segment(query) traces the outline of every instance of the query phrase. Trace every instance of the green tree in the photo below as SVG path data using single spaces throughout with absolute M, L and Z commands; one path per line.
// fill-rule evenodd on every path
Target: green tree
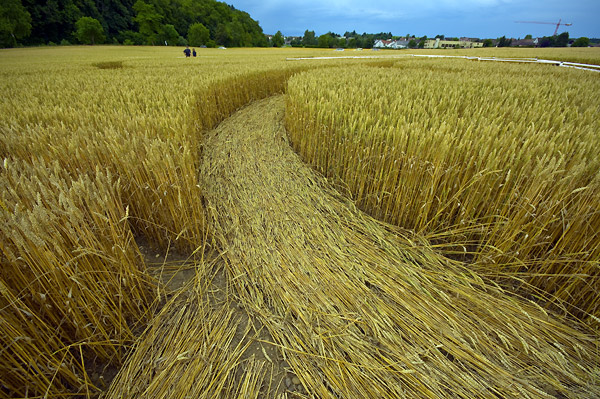
M 412 49 L 417 48 L 417 44 L 418 45 L 415 39 L 411 39 L 408 44 L 408 47 Z
M 195 23 L 189 26 L 188 33 L 188 42 L 190 46 L 197 46 L 206 45 L 210 38 L 210 34 L 209 29 L 200 23 Z
M 348 48 L 358 48 L 357 41 L 356 37 L 352 37 L 348 39 L 348 45 L 347 43 Z
M 483 42 L 483 47 L 492 47 L 493 45 L 493 41 L 490 39 L 485 39 Z
M 57 0 L 35 1 L 25 0 L 23 4 L 31 16 L 32 20 L 31 24 L 32 26 L 31 35 L 27 41 L 30 44 L 37 44 L 53 42 L 57 43 L 66 37 L 70 37 L 75 30 L 75 24 L 77 20 L 83 16 L 94 16 L 91 14 L 84 14 L 74 2 L 74 0 Z
M 329 32 L 325 34 L 318 37 L 318 47 L 323 48 L 333 48 L 338 46 L 338 40 L 335 34 L 331 32 Z
M 120 33 L 120 37 L 123 44 L 130 45 L 143 45 L 145 42 L 145 38 L 141 33 L 130 30 L 128 30 Z
M 425 45 L 425 40 L 423 39 L 421 39 L 418 44 L 418 48 L 419 48 L 423 49 Z
M 166 24 L 161 27 L 157 36 L 157 41 L 161 44 L 165 43 L 165 45 L 175 45 L 179 39 L 180 35 L 172 24 Z
M 215 39 L 217 44 L 228 47 L 232 45 L 233 38 L 231 28 L 228 24 L 221 23 L 217 27 L 215 35 Z
M 58 43 L 63 39 L 72 40 L 76 21 L 85 16 L 98 20 L 103 27 L 105 36 L 110 40 L 117 38 L 119 42 L 139 43 L 141 37 L 141 44 L 162 44 L 166 38 L 170 45 L 174 37 L 172 29 L 167 26 L 172 25 L 174 30 L 186 36 L 191 25 L 199 22 L 208 29 L 211 40 L 230 46 L 265 46 L 269 44 L 258 22 L 251 18 L 249 14 L 217 0 L 0 0 L 0 10 L 6 5 L 11 11 L 18 10 L 20 2 L 31 17 L 31 34 L 26 38 L 19 40 L 25 44 L 38 44 L 52 42 Z M 4 39 L 11 38 L 9 29 L 3 29 L 6 33 Z M 182 42 L 178 36 L 175 42 Z M 0 23 L 1 29 L 6 24 Z
M 532 35 L 531 34 L 527 34 L 524 38 L 526 40 L 530 40 L 532 39 Z
M 308 46 L 313 46 L 317 45 L 317 39 L 314 31 L 305 30 L 304 35 L 302 41 L 303 45 Z
M 590 43 L 590 39 L 586 37 L 580 37 L 574 41 L 572 45 L 572 47 L 588 47 Z
M 236 16 L 233 21 L 229 23 L 232 35 L 232 42 L 229 44 L 233 46 L 244 47 L 248 47 L 252 45 L 252 41 L 251 37 L 246 30 L 244 26 Z
M 512 39 L 508 39 L 504 36 L 503 36 L 499 38 L 497 44 L 498 47 L 510 47 L 511 43 L 512 43 Z
M 556 37 L 555 44 L 556 47 L 565 47 L 568 45 L 569 39 L 569 33 L 567 32 L 563 32 Z
M 542 47 L 554 47 L 555 45 L 556 40 L 555 37 L 551 36 L 553 37 L 544 37 L 540 39 L 539 46 Z
M 275 47 L 281 47 L 284 43 L 284 39 L 282 33 L 279 31 L 278 30 L 274 36 L 273 35 L 272 41 L 272 45 Z
M 3 0 L 0 6 L 0 46 L 13 47 L 17 45 L 17 39 L 21 39 L 30 35 L 31 31 L 31 16 L 22 4 L 20 0 Z
M 136 13 L 134 20 L 139 26 L 139 32 L 143 35 L 146 40 L 146 43 L 154 45 L 161 27 L 162 15 L 156 12 L 154 5 L 146 3 L 142 0 L 137 0 L 133 7 Z
M 325 34 L 318 36 L 318 47 L 323 48 L 327 48 L 331 46 L 329 44 L 330 40 L 330 36 L 326 34 Z
M 360 36 L 360 40 L 356 39 L 358 40 L 358 46 L 364 48 L 372 48 L 374 44 L 374 35 L 372 34 L 368 34 L 364 33 Z
M 132 6 L 135 0 L 106 0 L 100 1 L 96 0 L 94 2 L 97 8 L 97 15 L 92 13 L 87 12 L 83 9 L 84 13 L 99 20 L 105 29 L 105 34 L 109 37 L 119 36 L 121 32 L 132 29 L 134 26 L 133 18 L 135 14 Z M 84 0 L 85 5 L 91 2 Z
M 91 17 L 81 17 L 75 24 L 76 32 L 75 30 L 75 35 L 81 43 L 94 45 L 95 44 L 104 42 L 105 39 L 104 34 L 104 30 L 102 26 L 99 21 Z

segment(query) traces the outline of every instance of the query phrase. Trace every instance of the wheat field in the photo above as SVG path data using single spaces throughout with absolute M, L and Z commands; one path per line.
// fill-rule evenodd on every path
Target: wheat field
M 600 109 L 597 94 L 600 90 L 600 79 L 597 73 L 527 65 L 491 64 L 465 60 L 407 60 L 396 61 L 390 68 L 344 68 L 308 72 L 294 77 L 289 83 L 287 100 L 287 125 L 294 146 L 305 160 L 349 190 L 359 207 L 382 220 L 426 235 L 451 255 L 467 257 L 478 272 L 501 279 L 510 278 L 509 284 L 528 285 L 533 294 L 544 298 L 583 318 L 600 315 L 597 293 L 599 288 L 600 222 L 600 165 L 597 154 L 600 125 L 595 116 Z
M 478 65 L 465 61 L 368 59 L 364 60 L 285 61 L 293 57 L 332 55 L 328 49 L 200 49 L 197 59 L 185 59 L 177 47 L 73 47 L 0 50 L 0 219 L 0 397 L 22 398 L 123 396 L 131 372 L 148 373 L 150 397 L 178 397 L 163 386 L 171 381 L 168 371 L 152 378 L 156 370 L 140 359 L 159 359 L 157 336 L 174 367 L 203 381 L 192 390 L 182 379 L 179 394 L 216 385 L 213 397 L 243 396 L 334 397 L 377 397 L 378 388 L 390 395 L 445 396 L 477 386 L 483 398 L 489 391 L 512 397 L 598 393 L 597 344 L 598 287 L 597 142 L 598 76 L 537 66 Z M 298 202 L 322 195 L 317 209 L 296 207 L 294 223 L 311 227 L 340 269 L 327 269 L 325 257 L 312 255 L 315 242 L 292 243 L 284 234 L 278 247 L 289 259 L 274 259 L 267 251 L 277 232 L 267 229 L 289 206 L 273 207 L 268 192 L 264 202 L 237 202 L 235 187 L 216 183 L 231 164 L 212 145 L 213 129 L 246 104 L 287 91 L 286 97 L 256 109 L 288 131 L 291 146 L 330 182 L 308 177 L 327 189 L 313 192 L 296 183 Z M 292 394 L 263 387 L 275 373 L 267 355 L 261 360 L 244 357 L 251 344 L 230 345 L 237 318 L 227 308 L 234 306 L 270 334 L 244 332 L 244 341 L 263 340 L 287 362 L 303 386 Z M 157 252 L 177 250 L 193 262 L 196 278 L 175 294 L 149 268 L 140 239 Z M 222 255 L 229 294 L 217 307 L 208 297 L 214 272 L 204 258 L 208 250 Z M 334 336 L 349 318 L 359 305 L 350 299 L 364 294 L 373 307 L 352 330 L 353 349 Z M 600 57 L 593 49 L 554 53 L 525 49 L 513 55 L 599 63 Z M 399 328 L 413 329 L 401 310 L 413 307 L 425 330 L 450 322 L 452 332 L 396 334 Z M 490 322 L 472 324 L 486 307 L 475 297 L 482 292 L 512 310 L 488 315 Z M 266 149 L 245 144 L 232 154 L 274 165 Z M 193 343 L 206 363 L 181 363 L 189 356 L 181 349 L 195 332 L 204 339 Z M 247 230 L 230 221 L 248 210 L 263 221 Z M 412 276 L 403 288 L 413 295 L 404 305 L 397 292 L 400 271 Z M 344 239 L 338 240 L 327 219 L 345 217 Z M 100 378 L 105 370 L 122 368 L 111 389 Z M 296 277 L 308 273 L 326 280 L 294 279 L 282 272 L 283 261 Z M 315 323 L 315 306 L 327 308 L 322 331 Z M 341 244 L 360 252 L 358 264 L 351 262 Z M 373 356 L 375 338 L 383 342 L 386 354 Z M 238 170 L 237 176 L 259 185 L 248 171 Z M 206 344 L 228 346 L 229 351 L 206 351 Z M 354 205 L 398 229 L 363 216 Z M 334 276 L 347 267 L 355 270 L 339 282 Z M 290 185 L 286 172 L 277 176 L 281 188 Z M 413 371 L 383 372 L 401 363 Z M 417 382 L 414 372 L 426 377 L 429 389 Z M 468 337 L 461 334 L 475 327 L 482 334 Z M 309 221 L 310 213 L 336 210 Z M 215 373 L 201 373 L 207 363 L 215 366 Z M 243 136 L 247 126 L 242 122 L 234 127 Z M 507 375 L 524 372 L 518 383 Z M 316 293 L 312 299 L 303 296 L 309 287 Z M 399 351 L 414 353 L 409 363 Z M 429 320 L 428 311 L 446 316 Z M 494 372 L 507 377 L 494 383 Z M 179 330 L 168 330 L 173 323 L 182 323 Z M 370 364 L 367 374 L 356 365 Z M 463 300 L 444 304 L 453 295 Z M 439 369 L 424 361 L 423 352 Z M 274 120 L 268 108 L 279 110 Z M 420 343 L 403 341 L 409 335 Z M 537 369 L 548 368 L 545 378 Z

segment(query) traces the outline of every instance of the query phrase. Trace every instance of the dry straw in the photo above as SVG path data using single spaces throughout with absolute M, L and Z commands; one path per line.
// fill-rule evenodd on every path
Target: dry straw
M 98 391 L 87 375 L 84 359 L 95 359 L 96 363 L 120 362 L 124 356 L 127 343 L 133 342 L 135 329 L 144 325 L 151 313 L 152 287 L 128 224 L 128 208 L 123 203 L 119 191 L 120 183 L 107 171 L 97 169 L 95 174 L 72 180 L 57 162 L 50 164 L 38 159 L 35 165 L 5 159 L 0 175 L 1 231 L 0 307 L 2 318 L 0 364 L 3 387 L 14 395 L 25 396 L 48 395 L 56 398 L 71 390 L 89 394 Z
M 196 274 L 165 306 L 150 324 L 136 345 L 133 352 L 107 392 L 102 397 L 106 399 L 127 397 L 144 398 L 230 398 L 234 397 L 253 398 L 263 397 L 273 390 L 266 378 L 273 365 L 247 353 L 256 336 L 252 321 L 241 314 L 233 304 L 230 290 L 223 275 L 223 261 L 209 263 L 199 262 L 195 264 Z
M 314 206 L 291 207 L 285 198 L 260 195 L 249 199 L 251 229 L 229 231 L 231 218 L 243 222 L 247 214 L 230 207 L 239 199 L 214 190 L 209 198 L 223 198 L 224 204 L 209 203 L 211 218 L 216 212 L 224 219 L 207 223 L 202 190 L 205 178 L 199 174 L 203 130 L 210 129 L 247 103 L 283 90 L 288 78 L 308 65 L 284 63 L 285 56 L 305 55 L 305 51 L 238 50 L 224 52 L 210 50 L 194 64 L 173 57 L 168 49 L 104 47 L 100 53 L 93 48 L 19 49 L 3 52 L 0 58 L 0 90 L 4 96 L 0 106 L 0 218 L 0 315 L 0 396 L 27 397 L 94 397 L 102 388 L 93 375 L 107 364 L 118 366 L 144 324 L 151 325 L 128 359 L 153 358 L 161 373 L 156 381 L 137 379 L 155 397 L 178 397 L 163 384 L 173 383 L 168 370 L 186 370 L 204 381 L 202 395 L 257 397 L 262 391 L 258 386 L 273 369 L 258 359 L 236 362 L 245 346 L 207 347 L 228 342 L 237 319 L 225 308 L 207 308 L 205 279 L 199 277 L 196 291 L 172 301 L 156 319 L 151 321 L 158 294 L 164 292 L 147 274 L 134 238 L 141 235 L 155 247 L 200 251 L 209 233 L 226 249 L 235 237 L 228 274 L 245 306 L 263 321 L 310 392 L 326 397 L 333 392 L 361 392 L 358 384 L 367 382 L 367 392 L 448 392 L 476 378 L 484 393 L 492 372 L 522 381 L 538 376 L 533 388 L 495 384 L 508 392 L 562 391 L 571 383 L 574 393 L 596 393 L 596 372 L 588 363 L 594 356 L 583 334 L 560 327 L 537 310 L 511 304 L 498 289 L 487 288 L 467 270 L 440 274 L 440 260 L 419 243 L 409 256 L 432 270 L 415 276 L 412 259 L 406 268 L 398 259 L 405 259 L 404 243 L 369 223 L 369 233 L 353 233 L 364 230 L 364 220 L 319 193 L 309 196 Z M 194 346 L 219 373 L 208 373 L 198 358 L 188 359 L 184 349 L 162 362 L 152 339 L 176 349 L 171 343 Z M 471 288 L 489 292 L 506 313 L 480 313 L 481 321 L 473 321 Z M 464 338 L 461 322 L 445 323 L 443 313 L 426 316 L 433 309 L 464 316 L 470 329 L 489 322 L 488 337 Z M 396 280 L 412 295 L 407 310 L 422 320 L 423 331 L 415 330 L 414 319 L 403 310 Z M 413 361 L 423 361 L 420 371 L 437 382 L 427 391 L 410 370 Z M 123 372 L 126 377 L 135 369 L 155 370 L 146 363 L 130 360 Z M 282 229 L 268 219 L 296 221 L 296 230 Z M 290 214 L 263 213 L 272 200 Z M 124 68 L 102 69 L 96 66 L 114 60 L 124 60 Z M 348 224 L 342 230 L 325 225 L 323 217 Z M 124 377 L 119 377 L 111 393 L 127 388 Z M 264 156 L 249 149 L 237 149 L 249 159 Z M 446 384 L 441 373 L 464 370 Z M 489 354 L 499 341 L 504 349 L 487 359 L 481 353 Z M 262 238 L 256 247 L 245 241 L 256 233 Z M 321 187 L 322 181 L 310 174 L 308 186 Z M 549 374 L 535 374 L 540 364 L 549 364 Z M 550 332 L 534 330 L 527 315 Z M 340 238 L 341 247 L 324 246 L 325 236 L 328 243 Z M 331 286 L 333 296 L 322 296 L 324 285 Z M 356 247 L 352 255 L 357 261 L 348 261 L 348 247 Z M 574 201 L 591 192 L 574 191 Z M 168 321 L 178 324 L 173 330 L 162 329 Z M 331 61 L 327 65 L 365 62 Z M 579 365 L 566 372 L 578 355 Z M 455 270 L 457 266 L 443 262 L 443 267 Z M 502 374 L 502 370 L 514 372 L 514 378 Z M 204 169 L 210 177 L 218 170 Z M 288 183 L 290 198 L 297 198 Z M 442 339 L 433 340 L 439 329 Z M 177 307 L 187 302 L 185 312 Z M 439 282 L 430 288 L 429 279 Z M 427 304 L 431 293 L 436 301 Z M 577 283 L 571 279 L 558 284 Z
M 597 336 L 568 326 L 530 301 L 513 297 L 458 263 L 449 261 L 434 252 L 420 239 L 382 225 L 358 211 L 329 187 L 328 183 L 305 166 L 289 149 L 282 126 L 283 99 L 275 98 L 260 102 L 236 114 L 206 136 L 203 164 L 203 185 L 211 230 L 225 252 L 233 285 L 244 307 L 268 328 L 274 340 L 310 395 L 321 398 L 355 397 L 370 398 L 460 397 L 464 398 L 515 397 L 591 397 L 600 395 Z
M 200 137 L 193 107 L 195 96 L 214 99 L 221 88 L 230 88 L 218 100 L 238 105 L 282 88 L 288 71 L 280 62 L 279 78 L 272 80 L 274 74 L 266 74 L 263 56 L 234 55 L 227 64 L 221 59 L 206 62 L 200 75 L 198 65 L 183 65 L 166 53 L 148 59 L 144 49 L 107 48 L 102 50 L 63 48 L 41 54 L 36 49 L 18 50 L 1 58 L 1 91 L 5 97 L 0 106 L 1 209 L 0 298 L 2 321 L 0 328 L 2 371 L 1 392 L 24 397 L 59 397 L 74 394 L 94 396 L 102 386 L 96 386 L 91 375 L 109 365 L 118 366 L 135 336 L 135 331 L 149 321 L 158 293 L 146 272 L 133 236 L 143 236 L 155 247 L 201 250 L 206 233 L 198 176 Z M 252 71 L 256 72 L 234 82 L 246 82 L 248 89 L 243 99 L 227 80 Z M 96 68 L 111 59 L 126 59 L 126 67 L 108 70 Z M 202 114 L 211 121 L 227 115 L 214 116 L 208 107 Z M 177 74 L 164 73 L 176 67 Z

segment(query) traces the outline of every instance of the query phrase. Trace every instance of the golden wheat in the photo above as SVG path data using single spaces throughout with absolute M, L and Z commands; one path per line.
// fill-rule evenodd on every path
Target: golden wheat
M 595 116 L 600 108 L 596 94 L 600 89 L 600 81 L 595 73 L 560 70 L 546 66 L 485 64 L 464 60 L 407 60 L 396 63 L 392 68 L 344 68 L 305 73 L 292 79 L 288 88 L 286 122 L 295 148 L 320 171 L 347 186 L 359 206 L 382 220 L 429 235 L 431 239 L 451 245 L 445 248 L 456 256 L 469 251 L 479 271 L 499 277 L 522 278 L 545 294 L 545 299 L 569 304 L 567 309 L 583 317 L 600 314 L 597 264 L 600 253 L 600 215 L 597 211 L 600 197 L 600 162 L 596 155 L 600 126 Z
M 597 336 L 591 330 L 579 331 L 530 301 L 510 296 L 460 263 L 449 261 L 433 251 L 424 240 L 377 222 L 355 208 L 353 204 L 333 190 L 324 178 L 307 167 L 289 148 L 283 127 L 283 98 L 274 97 L 245 108 L 207 134 L 203 159 L 203 188 L 207 206 L 207 219 L 228 263 L 227 272 L 244 308 L 268 328 L 273 340 L 265 343 L 280 349 L 311 398 L 413 398 L 454 397 L 458 398 L 519 397 L 541 398 L 551 396 L 582 397 L 598 395 Z
M 203 151 L 203 132 L 212 128 L 246 103 L 283 91 L 289 76 L 317 66 L 310 62 L 286 63 L 286 57 L 331 54 L 325 50 L 200 50 L 198 60 L 181 59 L 176 48 L 95 47 L 80 47 L 3 50 L 0 59 L 0 91 L 4 95 L 0 105 L 0 217 L 2 221 L 0 245 L 0 343 L 4 348 L 0 353 L 0 395 L 43 397 L 95 396 L 102 388 L 90 373 L 109 364 L 118 366 L 140 330 L 151 320 L 162 286 L 149 277 L 134 238 L 142 237 L 157 248 L 173 247 L 195 253 L 219 235 L 209 229 L 203 202 L 202 181 L 200 157 Z M 206 331 L 207 325 L 228 326 L 216 340 L 230 335 L 231 322 L 226 313 L 209 314 L 208 324 L 188 325 L 181 332 Z M 266 371 L 260 363 L 252 361 L 237 392 L 258 392 L 257 377 Z M 324 66 L 353 65 L 392 66 L 394 61 L 326 60 Z M 593 206 L 593 190 L 573 191 L 573 201 Z M 307 370 L 301 377 L 308 386 L 316 371 L 296 362 L 295 370 Z M 564 285 L 580 284 L 578 275 L 570 279 L 550 281 Z M 213 359 L 228 368 L 237 355 Z M 155 320 L 155 327 L 174 314 L 164 313 Z M 195 311 L 205 314 L 201 300 Z M 340 362 L 326 372 L 334 373 Z M 236 284 L 252 284 L 238 279 Z M 227 381 L 216 375 L 214 381 Z M 463 68 L 448 65 L 449 70 Z M 136 348 L 145 348 L 142 340 Z
M 99 391 L 86 373 L 108 363 L 118 366 L 127 347 L 135 340 L 135 331 L 150 320 L 157 298 L 156 283 L 148 277 L 134 238 L 142 237 L 156 247 L 198 251 L 205 245 L 206 230 L 199 181 L 201 131 L 212 126 L 249 101 L 283 90 L 286 78 L 300 66 L 285 63 L 285 54 L 268 50 L 204 50 L 193 63 L 178 57 L 179 50 L 156 48 L 106 47 L 96 49 L 83 47 L 4 50 L 0 59 L 2 101 L 0 105 L 0 158 L 4 164 L 0 174 L 2 189 L 0 211 L 3 222 L 1 233 L 1 306 L 3 317 L 0 340 L 8 349 L 0 353 L 3 389 L 16 396 L 66 396 L 73 392 L 93 396 Z

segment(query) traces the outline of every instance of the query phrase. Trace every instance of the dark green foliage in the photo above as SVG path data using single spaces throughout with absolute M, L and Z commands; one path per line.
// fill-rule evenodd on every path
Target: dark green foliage
M 126 30 L 128 31 L 124 31 L 120 32 L 118 36 L 121 42 L 126 45 L 142 45 L 145 43 L 145 39 L 143 35 L 141 33 L 131 30 Z
M 133 7 L 136 13 L 134 20 L 139 25 L 139 33 L 143 36 L 146 43 L 154 45 L 158 39 L 158 35 L 161 28 L 161 23 L 163 16 L 156 11 L 154 5 L 147 3 L 142 0 L 137 0 Z
M 45 44 L 51 42 L 59 42 L 64 38 L 68 39 L 72 38 L 72 33 L 75 29 L 75 22 L 84 15 L 73 0 L 50 0 L 46 1 L 40 0 L 23 0 L 23 5 L 31 15 L 32 20 L 31 24 L 32 28 L 30 37 L 24 42 L 27 44 Z
M 273 36 L 272 41 L 272 45 L 275 47 L 279 47 L 283 46 L 284 42 L 284 39 L 282 34 L 281 31 L 277 31 L 275 35 Z
M 567 47 L 569 40 L 569 32 L 564 32 L 557 36 L 544 37 L 540 40 L 539 45 L 541 47 Z
M 497 47 L 510 47 L 511 43 L 512 43 L 512 39 L 508 39 L 504 36 L 503 36 L 499 38 L 497 42 Z
M 565 47 L 568 45 L 569 39 L 569 34 L 568 32 L 564 32 L 555 37 L 556 39 L 555 43 L 556 47 Z
M 90 17 L 98 20 L 109 42 L 116 41 L 129 44 L 149 44 L 164 45 L 165 40 L 169 46 L 185 42 L 181 35 L 189 34 L 190 27 L 195 24 L 202 24 L 208 31 L 209 37 L 203 40 L 203 44 L 209 45 L 240 46 L 267 46 L 268 42 L 258 22 L 252 19 L 249 14 L 217 0 L 1 0 L 0 13 L 8 2 L 11 10 L 18 10 L 20 5 L 25 16 L 30 15 L 29 28 L 20 37 L 15 29 L 14 35 L 16 39 L 23 37 L 22 43 L 31 45 L 66 40 L 72 41 L 76 30 L 75 22 L 84 17 Z M 8 39 L 15 43 L 6 24 L 0 18 L 0 38 L 3 46 L 9 46 Z M 18 26 L 28 27 L 26 16 L 23 24 Z
M 163 45 L 161 44 L 170 45 L 176 45 L 180 37 L 179 33 L 176 30 L 173 25 L 169 24 L 161 25 L 157 38 L 158 44 Z
M 210 38 L 210 33 L 208 29 L 203 24 L 199 23 L 194 23 L 189 27 L 188 32 L 188 44 L 191 46 L 197 46 L 206 45 Z
M 18 40 L 28 36 L 31 31 L 31 16 L 23 6 L 20 0 L 3 0 L 0 4 L 0 46 L 5 47 L 13 47 L 18 44 Z
M 390 35 L 384 33 L 372 34 L 362 33 L 362 35 L 358 35 L 354 30 L 352 33 L 352 37 L 355 37 L 357 40 L 357 47 L 368 48 L 372 48 L 375 40 L 380 39 L 387 40 L 389 35 L 391 39 L 391 33 Z
M 75 35 L 80 42 L 84 44 L 92 44 L 90 45 L 98 44 L 103 42 L 105 38 L 103 33 L 104 31 L 102 26 L 99 21 L 93 18 L 89 17 L 81 17 L 75 24 L 76 32 L 75 30 Z
M 573 42 L 572 47 L 588 47 L 590 43 L 590 39 L 586 37 L 580 37 Z
M 315 35 L 315 32 L 313 31 L 306 30 L 304 33 L 303 39 L 302 40 L 302 44 L 306 46 L 316 46 L 317 44 L 317 39 Z
M 339 40 L 336 34 L 331 32 L 322 35 L 318 37 L 318 47 L 325 48 L 333 48 L 338 46 Z

